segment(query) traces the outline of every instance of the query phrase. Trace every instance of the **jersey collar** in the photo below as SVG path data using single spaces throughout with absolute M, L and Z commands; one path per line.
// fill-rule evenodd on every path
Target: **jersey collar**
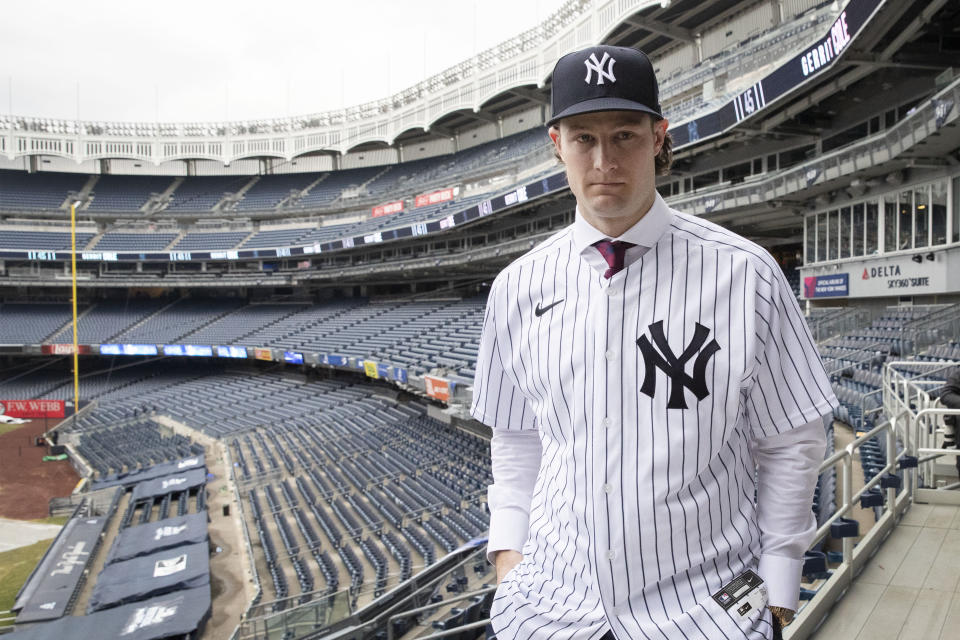
M 619 240 L 645 247 L 653 247 L 668 228 L 672 219 L 671 211 L 659 193 L 655 193 L 655 202 L 648 211 L 638 222 L 617 238 L 610 238 L 612 240 Z M 604 233 L 593 226 L 583 218 L 577 206 L 572 237 L 575 250 L 580 254 L 586 252 L 595 242 L 609 238 Z

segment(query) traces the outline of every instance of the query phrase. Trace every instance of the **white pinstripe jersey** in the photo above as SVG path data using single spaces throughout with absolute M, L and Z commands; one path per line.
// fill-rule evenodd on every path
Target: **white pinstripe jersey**
M 649 250 L 608 281 L 576 251 L 572 224 L 512 263 L 496 278 L 490 291 L 476 372 L 472 415 L 495 430 L 537 430 L 542 450 L 521 563 L 506 576 L 495 597 L 491 615 L 499 640 L 596 639 L 608 627 L 620 638 L 680 639 L 769 638 L 770 614 L 762 609 L 738 622 L 709 596 L 746 568 L 756 568 L 761 546 L 754 501 L 755 478 L 751 439 L 806 425 L 829 412 L 835 400 L 813 341 L 782 271 L 766 251 L 721 227 L 672 210 L 657 196 L 658 231 Z

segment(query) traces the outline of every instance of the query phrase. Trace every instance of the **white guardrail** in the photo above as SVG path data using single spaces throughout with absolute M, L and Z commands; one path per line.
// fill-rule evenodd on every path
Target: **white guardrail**
M 884 411 L 887 415 L 906 416 L 909 420 L 904 426 L 902 439 L 907 450 L 918 459 L 918 465 L 913 473 L 921 492 L 935 491 L 936 460 L 943 456 L 957 456 L 960 450 L 937 447 L 938 437 L 942 432 L 942 417 L 949 415 L 960 416 L 960 410 L 944 408 L 936 398 L 931 397 L 931 393 L 944 385 L 946 376 L 950 370 L 960 367 L 960 362 L 895 361 L 887 364 L 884 369 Z M 897 370 L 908 367 L 913 371 Z
M 821 541 L 829 534 L 831 525 L 847 515 L 861 496 L 877 486 L 885 487 L 883 511 L 873 526 L 855 544 L 855 537 L 842 537 L 842 562 L 799 613 L 794 623 L 784 630 L 784 640 L 804 640 L 812 635 L 829 613 L 831 608 L 844 594 L 849 586 L 913 502 L 937 502 L 934 487 L 934 460 L 942 456 L 957 456 L 957 449 L 943 449 L 936 446 L 937 420 L 945 415 L 960 415 L 960 411 L 941 408 L 929 392 L 943 384 L 944 380 L 928 378 L 960 364 L 939 362 L 895 361 L 885 364 L 883 375 L 883 417 L 880 424 L 858 437 L 845 447 L 826 459 L 820 468 L 821 473 L 840 464 L 841 469 L 837 512 L 817 531 L 814 543 Z M 852 467 L 855 452 L 875 435 L 886 439 L 886 465 L 857 492 L 853 492 Z M 907 366 L 924 372 L 912 375 L 896 368 Z
M 837 533 L 854 534 L 841 537 L 842 560 L 819 587 L 813 597 L 802 606 L 794 622 L 784 630 L 784 640 L 807 640 L 828 616 L 833 605 L 842 597 L 904 513 L 919 496 L 921 502 L 933 501 L 934 460 L 942 456 L 957 456 L 959 450 L 937 448 L 937 420 L 945 415 L 960 415 L 960 410 L 943 409 L 923 386 L 942 386 L 943 380 L 917 379 L 944 372 L 960 363 L 931 363 L 910 361 L 889 363 L 884 367 L 883 404 L 884 415 L 879 425 L 865 432 L 824 460 L 819 469 L 821 474 L 839 467 L 837 510 L 817 531 L 812 546 L 831 536 L 836 524 Z M 875 437 L 885 438 L 886 442 L 886 465 L 861 488 L 854 492 L 853 463 L 860 447 Z M 881 487 L 885 502 L 876 523 L 863 533 L 849 516 L 864 494 L 870 493 L 876 487 Z M 489 620 L 484 620 L 465 626 L 421 636 L 422 640 L 447 638 L 467 629 L 481 629 Z M 903 365 L 929 370 L 915 377 L 895 369 Z M 443 605 L 439 603 L 421 608 L 424 613 Z M 471 596 L 486 593 L 487 589 L 466 595 Z

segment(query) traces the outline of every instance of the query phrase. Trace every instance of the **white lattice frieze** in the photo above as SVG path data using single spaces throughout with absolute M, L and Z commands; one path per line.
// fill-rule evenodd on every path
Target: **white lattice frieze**
M 344 154 L 361 142 L 380 142 L 390 145 L 404 130 L 423 129 L 447 115 L 463 109 L 476 109 L 502 92 L 528 85 L 543 86 L 557 58 L 574 49 L 591 44 L 632 14 L 647 7 L 661 4 L 659 0 L 570 0 L 542 24 L 389 97 L 335 111 L 259 121 L 192 123 L 129 123 L 58 120 L 11 116 L 0 117 L 0 152 L 9 159 L 32 155 L 66 156 L 78 162 L 107 157 L 139 159 L 156 165 L 173 160 L 214 159 L 227 163 L 258 156 L 278 156 L 290 159 L 300 154 L 321 151 Z

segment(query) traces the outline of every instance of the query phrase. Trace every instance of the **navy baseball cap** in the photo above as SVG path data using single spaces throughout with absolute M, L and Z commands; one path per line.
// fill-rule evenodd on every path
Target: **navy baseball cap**
M 641 111 L 662 118 L 657 80 L 651 63 L 645 53 L 634 48 L 600 45 L 567 54 L 560 58 L 555 66 L 552 78 L 551 105 L 553 114 L 546 126 L 552 126 L 565 117 L 592 112 L 618 110 Z

